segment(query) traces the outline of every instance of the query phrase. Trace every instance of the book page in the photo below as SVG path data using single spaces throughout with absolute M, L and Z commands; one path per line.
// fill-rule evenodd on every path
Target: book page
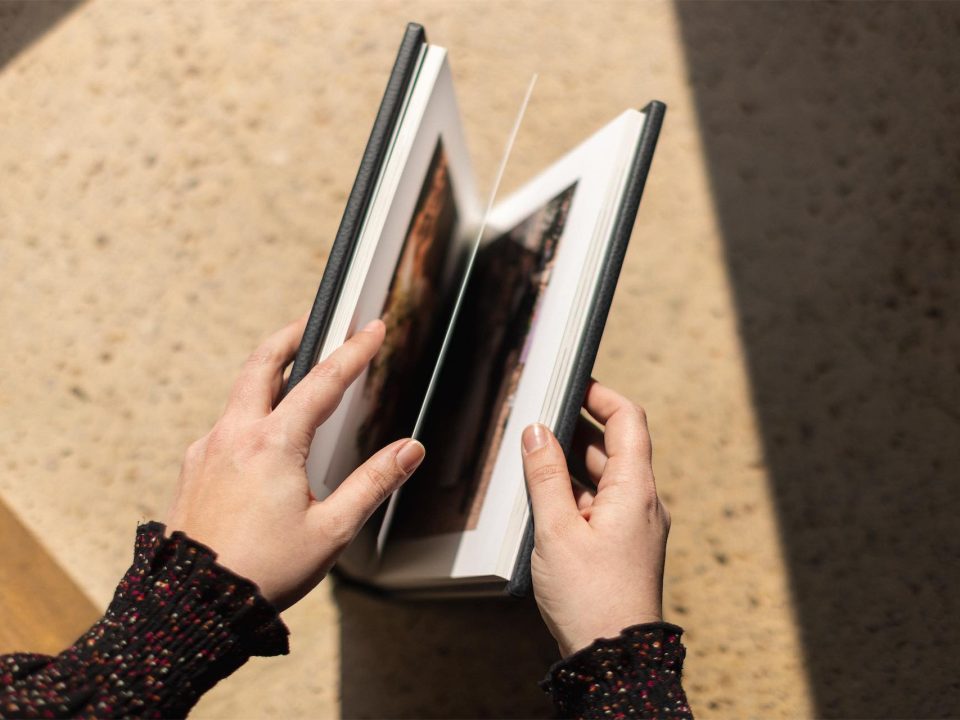
M 463 262 L 454 256 L 460 249 L 453 239 L 459 217 L 452 186 L 447 156 L 442 138 L 437 138 L 430 162 L 380 314 L 386 326 L 386 336 L 381 350 L 373 360 L 362 382 L 361 395 L 365 409 L 355 438 L 357 454 L 362 458 L 368 457 L 385 445 L 411 432 L 432 371 L 432 360 L 437 357 L 452 309 L 455 282 L 446 268 Z
M 408 484 L 400 497 L 391 532 L 399 540 L 475 529 L 495 460 L 501 444 L 538 315 L 543 293 L 550 279 L 558 246 L 575 190 L 574 183 L 517 226 L 485 244 L 479 250 L 443 366 L 439 374 L 432 403 L 421 430 L 422 442 L 431 450 L 416 474 L 416 481 Z
M 383 317 L 388 327 L 383 350 L 360 378 L 345 393 L 338 408 L 317 430 L 306 462 L 312 495 L 322 500 L 339 486 L 343 479 L 380 447 L 399 438 L 410 435 L 429 375 L 426 371 L 418 393 L 414 391 L 415 381 L 406 381 L 423 366 L 432 367 L 438 344 L 435 328 L 442 334 L 464 262 L 464 230 L 475 225 L 479 214 L 471 169 L 444 49 L 430 46 L 412 91 L 412 95 L 378 182 L 377 197 L 364 218 L 362 235 L 349 266 L 321 352 L 321 360 L 341 344 L 357 329 L 374 318 Z M 399 371 L 389 371 L 397 363 Z
M 534 74 L 529 82 L 511 131 L 494 181 L 491 189 L 487 206 L 477 229 L 474 244 L 467 256 L 458 291 L 454 300 L 452 310 L 447 318 L 445 334 L 441 342 L 420 406 L 413 432 L 414 438 L 421 439 L 423 432 L 423 425 L 427 411 L 430 407 L 445 360 L 450 347 L 455 327 L 459 320 L 464 299 L 469 287 L 478 251 L 484 236 L 488 219 L 496 198 L 502 178 L 538 76 Z M 388 502 L 376 540 L 376 547 L 378 555 L 382 554 L 390 529 L 400 494 L 397 490 Z
M 628 110 L 494 207 L 489 219 L 491 232 L 476 259 L 476 275 L 464 297 L 464 316 L 451 339 L 450 360 L 441 369 L 434 400 L 425 418 L 427 458 L 400 494 L 394 525 L 374 581 L 391 588 L 473 582 L 479 578 L 510 578 L 529 514 L 520 451 L 520 435 L 525 426 L 537 420 L 555 428 L 557 404 L 568 384 L 570 369 L 582 347 L 585 312 L 590 308 L 618 206 L 625 175 L 643 124 L 643 115 Z

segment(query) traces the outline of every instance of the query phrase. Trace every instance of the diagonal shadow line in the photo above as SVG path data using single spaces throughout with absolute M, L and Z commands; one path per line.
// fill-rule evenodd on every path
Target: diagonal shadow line
M 80 5 L 84 0 L 2 0 L 0 4 L 0 69 L 59 22 L 69 13 Z
M 750 376 L 817 717 L 948 717 L 960 708 L 955 652 L 960 643 L 960 615 L 953 606 L 960 592 L 958 513 L 960 509 L 960 429 L 956 410 L 960 405 L 960 131 L 960 4 L 679 3 L 677 10 Z

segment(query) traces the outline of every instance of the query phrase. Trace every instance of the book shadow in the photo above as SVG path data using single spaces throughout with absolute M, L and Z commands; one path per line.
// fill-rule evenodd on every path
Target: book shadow
M 551 717 L 550 701 L 537 684 L 558 656 L 556 645 L 545 628 L 532 598 L 429 601 L 399 601 L 380 598 L 337 582 L 333 592 L 340 614 L 340 671 L 341 713 L 343 718 L 416 718 Z
M 960 635 L 957 513 L 960 509 L 960 141 L 957 120 L 960 115 L 960 4 L 747 4 L 678 3 L 676 7 L 751 385 L 817 717 L 941 717 L 956 714 L 960 699 L 955 657 Z

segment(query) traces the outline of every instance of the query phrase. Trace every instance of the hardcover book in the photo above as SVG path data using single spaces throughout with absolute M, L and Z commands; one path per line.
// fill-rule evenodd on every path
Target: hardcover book
M 653 100 L 641 110 L 628 109 L 505 198 L 485 208 L 476 192 L 445 49 L 427 42 L 423 27 L 412 23 L 407 28 L 341 221 L 288 383 L 288 390 L 368 320 L 381 317 L 388 328 L 383 348 L 315 435 L 306 467 L 314 496 L 322 500 L 357 466 L 379 448 L 400 437 L 415 436 L 428 450 L 418 471 L 367 524 L 337 563 L 338 576 L 380 592 L 409 595 L 523 595 L 529 591 L 532 520 L 522 469 L 520 435 L 526 425 L 539 421 L 552 428 L 563 446 L 569 449 L 666 107 Z

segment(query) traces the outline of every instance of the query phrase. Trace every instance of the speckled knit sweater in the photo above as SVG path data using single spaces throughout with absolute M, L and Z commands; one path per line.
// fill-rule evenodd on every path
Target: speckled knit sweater
M 214 552 L 177 531 L 166 539 L 163 525 L 153 522 L 138 526 L 134 562 L 121 581 L 106 614 L 72 646 L 55 657 L 24 653 L 0 656 L 0 717 L 184 717 L 207 689 L 243 665 L 249 657 L 287 654 L 288 631 L 274 608 L 259 593 L 255 585 L 217 564 Z M 629 627 L 617 639 L 601 640 L 552 667 L 541 685 L 553 697 L 557 713 L 564 716 L 617 718 L 636 717 L 691 717 L 679 679 L 684 652 L 678 627 L 661 623 Z

